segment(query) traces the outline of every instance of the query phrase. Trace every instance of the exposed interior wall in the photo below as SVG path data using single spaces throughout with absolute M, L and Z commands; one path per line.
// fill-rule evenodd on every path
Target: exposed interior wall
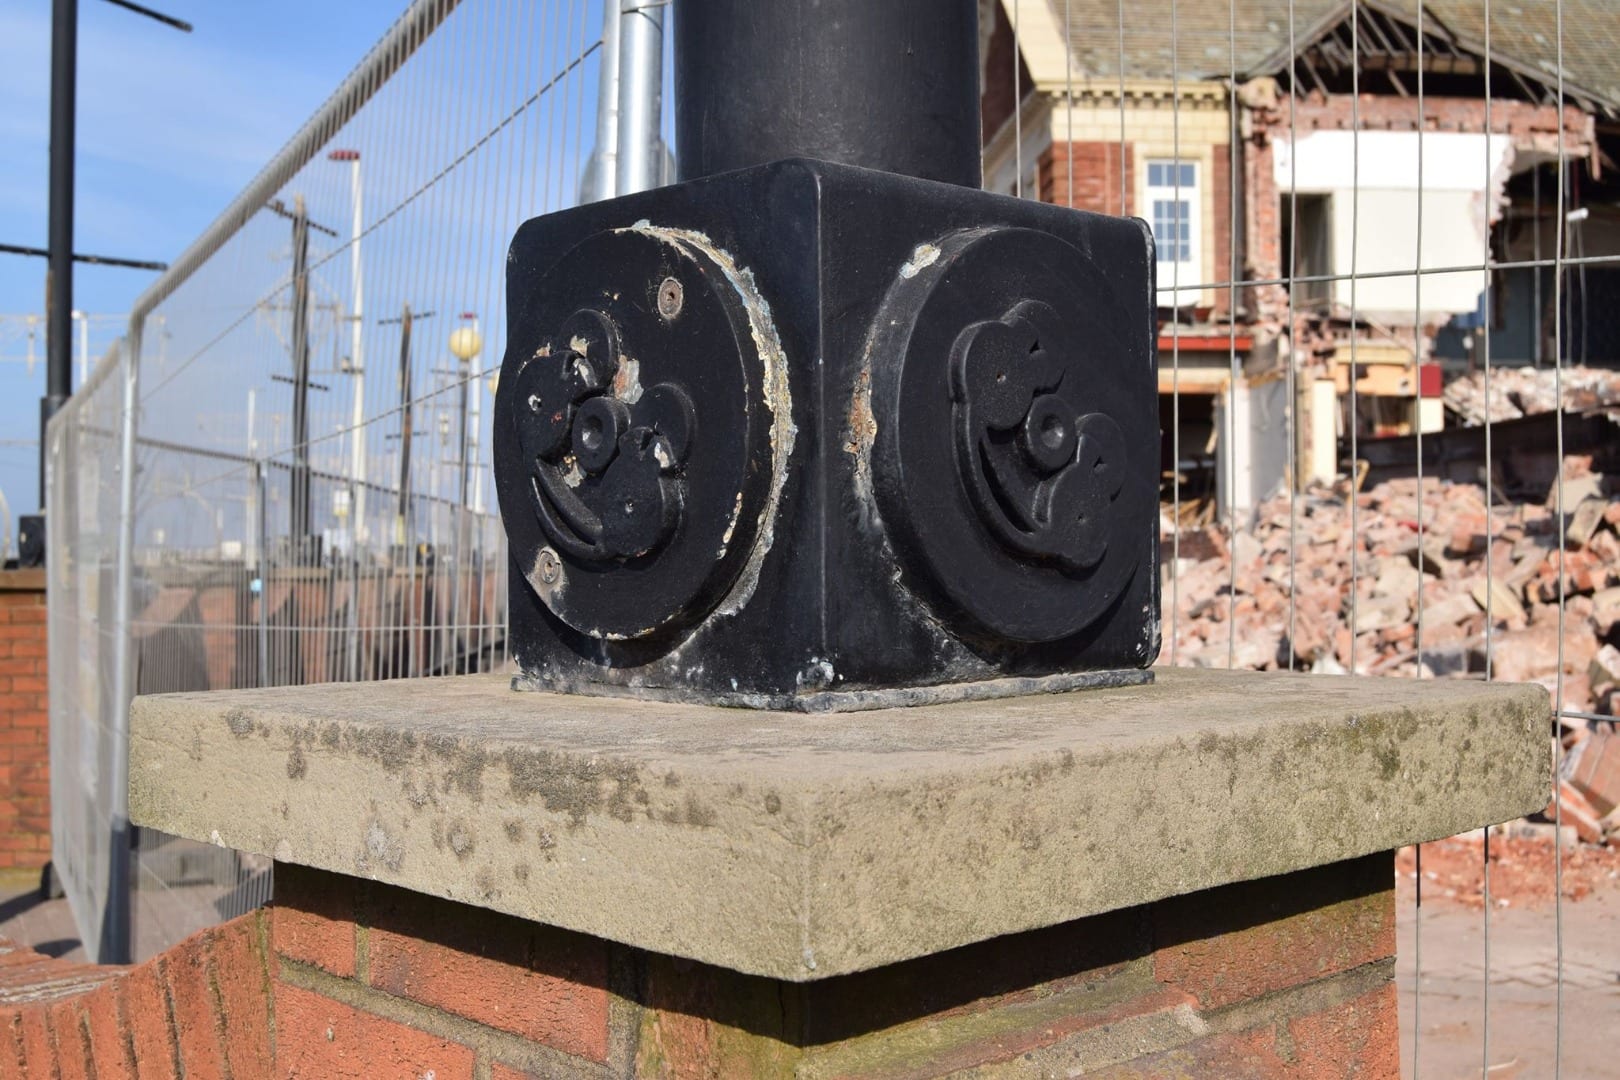
M 1282 378 L 1240 381 L 1233 390 L 1217 398 L 1215 422 L 1219 443 L 1216 457 L 1217 497 L 1221 515 L 1242 522 L 1257 506 L 1287 482 L 1290 453 L 1288 382 Z M 1228 431 L 1236 434 L 1226 449 Z
M 1272 158 L 1277 190 L 1326 195 L 1331 201 L 1331 271 L 1346 278 L 1332 284 L 1333 301 L 1347 310 L 1353 301 L 1363 316 L 1390 325 L 1410 326 L 1418 321 L 1441 324 L 1454 315 L 1476 311 L 1484 280 L 1479 271 L 1417 276 L 1363 277 L 1352 285 L 1349 274 L 1369 275 L 1415 268 L 1431 269 L 1479 264 L 1484 256 L 1488 212 L 1499 203 L 1513 152 L 1510 136 L 1463 132 L 1353 131 L 1312 131 L 1293 143 L 1285 135 L 1276 140 Z

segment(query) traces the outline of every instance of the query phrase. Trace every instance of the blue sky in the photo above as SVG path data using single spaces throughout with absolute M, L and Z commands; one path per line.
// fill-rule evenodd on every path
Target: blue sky
M 205 227 L 311 113 L 403 10 L 405 0 L 149 0 L 151 5 L 195 24 L 187 35 L 99 0 L 81 0 L 76 247 L 82 251 L 168 262 Z M 44 247 L 47 228 L 50 0 L 0 0 L 0 238 L 6 242 Z M 30 374 L 22 361 L 28 348 L 20 323 L 0 324 L 0 488 L 15 514 L 37 507 L 36 448 L 17 443 L 37 437 L 38 400 L 45 390 L 42 362 Z M 154 277 L 150 272 L 79 266 L 75 276 L 75 307 L 93 313 L 122 313 Z M 0 254 L 0 315 L 43 312 L 44 260 Z M 92 355 L 100 353 L 113 335 L 106 323 L 92 336 Z

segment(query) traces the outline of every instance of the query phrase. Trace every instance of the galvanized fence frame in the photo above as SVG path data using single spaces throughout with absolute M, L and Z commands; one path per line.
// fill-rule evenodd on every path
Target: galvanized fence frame
M 497 313 L 481 327 L 471 311 L 379 312 L 376 295 L 399 290 L 401 257 L 475 290 L 486 315 L 501 310 L 500 251 L 524 216 L 657 183 L 668 171 L 660 134 L 663 7 L 604 0 L 415 0 L 318 111 L 132 307 L 125 339 L 50 425 L 53 573 L 86 572 L 99 582 L 94 604 L 80 590 L 52 589 L 52 739 L 64 766 L 53 771 L 59 876 L 92 957 L 128 961 L 136 950 L 131 897 L 168 881 L 210 879 L 231 890 L 221 916 L 262 903 L 270 895 L 267 866 L 146 834 L 130 860 L 128 703 L 136 693 L 214 686 L 221 668 L 232 685 L 443 674 L 504 664 L 505 552 L 482 448 L 484 383 L 499 369 L 499 348 L 481 349 L 505 329 Z M 229 373 L 197 362 L 234 356 L 231 336 L 253 320 L 283 325 L 289 309 L 298 399 L 325 388 L 309 377 L 309 324 L 317 317 L 354 323 L 352 371 L 355 410 L 332 430 L 310 431 L 307 405 L 294 404 L 294 437 L 258 449 L 250 393 L 245 453 L 173 432 L 188 386 Z M 270 213 L 294 220 L 293 274 L 220 316 L 216 290 L 206 283 L 179 318 L 202 311 L 211 330 L 178 361 L 166 353 L 176 325 L 172 304 L 206 270 L 212 283 L 240 269 L 247 229 L 260 229 L 247 248 L 262 251 Z M 353 129 L 380 151 L 370 174 L 383 208 L 362 217 L 359 151 L 328 152 L 353 158 L 352 237 L 314 222 L 287 186 Z M 220 552 L 228 509 L 234 562 L 186 565 L 187 553 L 136 531 L 156 501 L 184 509 Z M 99 531 L 92 536 L 70 517 L 79 485 L 90 483 L 72 449 L 91 438 L 101 455 Z M 436 231 L 396 233 L 470 205 L 499 218 L 499 229 L 472 230 L 456 252 Z M 376 407 L 395 361 L 371 341 L 372 398 L 362 399 L 361 321 L 398 344 L 400 395 Z M 587 62 L 609 51 L 592 106 L 598 142 L 588 163 Z M 319 277 L 342 274 L 348 249 L 349 294 L 320 316 Z M 369 304 L 362 316 L 359 247 L 363 236 L 390 254 L 366 273 Z M 165 610 L 165 590 L 201 581 L 184 614 Z M 391 103 L 360 130 L 349 126 L 386 88 Z M 330 501 L 324 538 L 312 535 L 311 507 Z M 94 655 L 80 655 L 86 613 L 97 621 Z M 276 624 L 272 592 L 283 610 L 305 611 L 297 627 Z M 104 682 L 92 694 L 69 684 L 75 670 Z M 95 570 L 74 559 L 74 546 L 94 542 Z M 332 236 L 334 251 L 310 255 L 314 231 Z M 329 178 L 321 181 L 329 213 L 340 200 Z M 450 329 L 450 364 L 431 367 Z M 396 476 L 379 476 L 380 457 L 401 462 Z M 69 766 L 75 753 L 95 756 L 94 770 Z M 411 470 L 412 430 L 426 468 Z M 204 601 L 226 610 L 206 618 L 196 612 Z M 410 64 L 404 90 L 389 81 Z M 411 62 L 432 41 L 432 59 Z M 361 451 L 376 442 L 369 471 Z M 160 945 L 193 925 L 157 936 Z M 434 337 L 420 345 L 424 320 Z

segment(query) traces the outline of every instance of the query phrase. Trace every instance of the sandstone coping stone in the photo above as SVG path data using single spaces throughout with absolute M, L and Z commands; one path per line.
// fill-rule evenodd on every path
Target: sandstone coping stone
M 858 713 L 806 715 L 513 691 L 502 675 L 147 696 L 132 705 L 130 817 L 137 824 L 325 870 L 369 878 L 672 955 L 793 982 L 820 979 L 1224 884 L 1276 875 L 1442 837 L 1545 808 L 1550 796 L 1549 697 L 1539 686 L 1162 669 L 1152 685 Z

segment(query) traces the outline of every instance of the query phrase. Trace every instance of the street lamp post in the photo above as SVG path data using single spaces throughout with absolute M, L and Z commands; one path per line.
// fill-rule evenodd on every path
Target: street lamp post
M 475 313 L 463 312 L 462 319 L 465 324 L 453 331 L 448 342 L 450 351 L 458 360 L 459 396 L 459 461 L 460 479 L 457 497 L 459 505 L 454 516 L 455 563 L 452 568 L 450 620 L 453 624 L 458 616 L 462 593 L 461 584 L 464 573 L 471 587 L 472 581 L 465 558 L 467 545 L 464 541 L 468 516 L 469 476 L 476 445 L 479 420 L 478 401 L 480 394 L 477 380 L 472 370 L 472 361 L 481 351 L 483 344 Z M 455 629 L 451 627 L 448 658 L 455 665 L 454 644 Z M 469 383 L 472 391 L 471 428 L 469 432 Z M 469 605 L 473 594 L 468 592 Z
M 449 344 L 450 352 L 459 360 L 461 429 L 460 476 L 459 497 L 464 507 L 470 506 L 476 511 L 481 509 L 481 494 L 476 473 L 472 474 L 474 487 L 472 501 L 468 500 L 470 467 L 476 464 L 476 450 L 479 440 L 481 390 L 471 371 L 471 361 L 481 353 L 483 343 L 475 312 L 462 313 L 462 320 L 468 324 L 457 328 L 450 336 Z M 469 384 L 472 391 L 469 427 Z

